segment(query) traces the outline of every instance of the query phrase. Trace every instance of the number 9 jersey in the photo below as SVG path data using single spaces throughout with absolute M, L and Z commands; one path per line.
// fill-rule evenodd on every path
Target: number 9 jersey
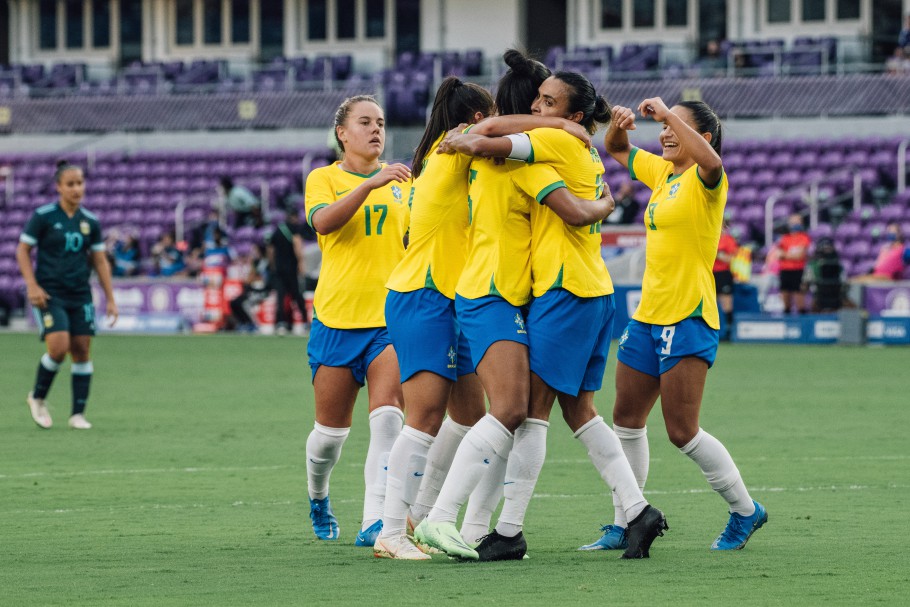
M 372 191 L 352 218 L 341 228 L 327 235 L 318 234 L 318 243 L 323 253 L 323 260 L 314 300 L 314 316 L 326 326 L 337 329 L 352 329 L 386 327 L 384 309 L 387 292 L 385 284 L 392 271 L 405 255 L 404 239 L 409 223 L 410 210 L 409 205 L 410 183 L 393 182 Z M 382 164 L 379 170 L 367 175 L 348 172 L 340 168 L 340 161 L 328 166 L 313 170 L 307 178 L 305 192 L 306 221 L 312 226 L 313 213 L 343 198 L 387 165 Z

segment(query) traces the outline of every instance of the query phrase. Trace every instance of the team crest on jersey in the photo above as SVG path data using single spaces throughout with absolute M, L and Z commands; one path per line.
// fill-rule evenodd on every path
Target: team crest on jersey
M 516 326 L 518 327 L 517 332 L 520 334 L 526 334 L 524 319 L 521 317 L 520 313 L 516 313 L 514 319 Z
M 456 368 L 457 364 L 457 352 L 451 345 L 446 355 L 449 360 L 449 365 L 448 363 L 447 368 Z
M 396 185 L 391 188 L 392 193 L 394 197 L 396 203 L 402 203 L 402 191 L 400 187 Z
M 84 235 L 89 235 L 90 231 L 90 226 L 88 222 L 84 220 L 80 222 L 80 232 Z
M 669 191 L 668 198 L 670 198 L 674 197 L 677 193 L 680 186 L 680 183 L 676 183 L 671 186 L 671 187 Z

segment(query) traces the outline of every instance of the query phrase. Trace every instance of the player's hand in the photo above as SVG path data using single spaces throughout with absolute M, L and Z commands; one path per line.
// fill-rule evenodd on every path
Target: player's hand
M 27 286 L 27 299 L 35 308 L 44 309 L 47 305 L 47 303 L 51 298 L 43 288 L 36 284 L 31 286 Z
M 410 170 L 407 166 L 401 163 L 394 163 L 382 168 L 380 172 L 374 176 L 369 181 L 372 189 L 376 189 L 386 185 L 394 181 L 401 183 L 409 180 L 411 175 Z
M 442 154 L 453 154 L 457 152 L 454 144 L 462 133 L 469 125 L 466 123 L 462 123 L 448 131 L 443 139 L 440 143 L 437 149 L 437 153 Z
M 608 199 L 609 209 L 602 219 L 605 219 L 612 214 L 616 207 L 615 199 L 613 197 L 610 189 L 607 183 L 603 183 L 603 190 L 600 197 L 602 199 Z
M 629 108 L 621 106 L 614 106 L 612 110 L 611 127 L 623 130 L 635 130 L 637 127 L 635 123 L 635 113 Z
M 566 119 L 563 124 L 563 130 L 580 140 L 585 144 L 586 148 L 590 149 L 591 145 L 591 137 L 587 130 L 580 124 Z
M 119 312 L 115 302 L 111 299 L 107 301 L 106 308 L 106 317 L 108 320 L 108 327 L 113 327 L 116 323 L 119 317 Z
M 650 117 L 659 122 L 665 122 L 670 112 L 669 109 L 660 97 L 656 97 L 646 99 L 639 105 L 638 109 L 642 117 Z

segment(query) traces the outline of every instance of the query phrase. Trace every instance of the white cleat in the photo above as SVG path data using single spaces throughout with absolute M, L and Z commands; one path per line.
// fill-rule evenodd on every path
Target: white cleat
M 390 537 L 384 537 L 381 533 L 374 544 L 374 555 L 378 558 L 385 558 L 401 560 L 431 560 L 432 557 L 422 551 L 414 543 L 410 538 L 403 534 Z
M 31 415 L 34 421 L 40 428 L 47 429 L 51 428 L 53 423 L 45 400 L 34 398 L 31 392 L 27 396 L 27 403 L 29 407 Z
M 92 428 L 92 424 L 85 418 L 83 414 L 75 414 L 69 418 L 68 426 L 73 429 L 86 430 Z

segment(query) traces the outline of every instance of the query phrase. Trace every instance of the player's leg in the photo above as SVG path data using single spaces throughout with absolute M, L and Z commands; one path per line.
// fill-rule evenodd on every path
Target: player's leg
M 45 310 L 41 311 L 35 310 L 35 316 L 40 328 L 41 336 L 45 343 L 47 350 L 42 356 L 39 362 L 33 389 L 27 396 L 27 402 L 34 422 L 41 428 L 47 429 L 51 427 L 53 422 L 46 401 L 46 397 L 50 390 L 59 368 L 70 348 L 69 319 L 62 307 L 49 304 Z
M 68 423 L 71 428 L 78 429 L 89 429 L 93 426 L 85 419 L 85 411 L 90 390 L 91 381 L 93 376 L 93 365 L 90 358 L 91 335 L 71 335 L 71 360 L 72 412 Z

